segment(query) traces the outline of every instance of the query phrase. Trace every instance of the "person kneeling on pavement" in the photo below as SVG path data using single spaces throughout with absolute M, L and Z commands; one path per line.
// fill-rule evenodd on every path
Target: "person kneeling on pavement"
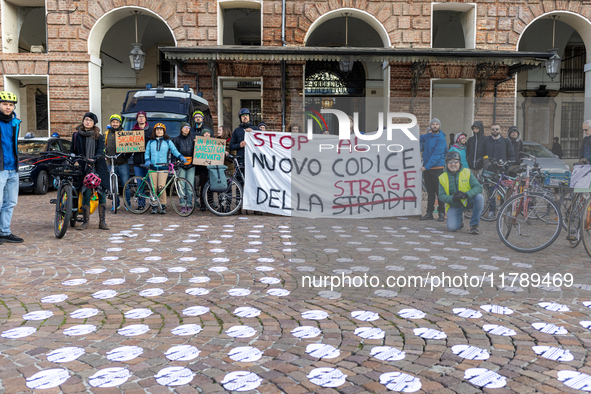
M 444 172 L 439 177 L 439 201 L 444 202 L 447 214 L 447 229 L 454 232 L 464 227 L 463 218 L 464 209 L 472 209 L 472 218 L 470 222 L 470 234 L 478 235 L 480 218 L 484 207 L 484 198 L 482 195 L 482 186 L 468 168 L 464 168 L 461 163 L 461 157 L 459 153 L 455 151 L 450 151 L 446 157 Z

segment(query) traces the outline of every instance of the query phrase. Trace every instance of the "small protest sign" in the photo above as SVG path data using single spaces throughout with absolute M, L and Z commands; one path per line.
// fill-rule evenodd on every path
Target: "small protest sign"
M 222 165 L 225 157 L 225 140 L 206 137 L 197 136 L 195 140 L 195 148 L 193 158 L 193 165 L 202 165 L 206 166 L 213 165 Z
M 144 130 L 134 130 L 126 131 L 122 130 L 116 133 L 116 153 L 126 153 L 145 152 L 145 141 Z

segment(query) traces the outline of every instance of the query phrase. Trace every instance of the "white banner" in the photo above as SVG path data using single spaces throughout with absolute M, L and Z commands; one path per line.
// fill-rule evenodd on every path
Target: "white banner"
M 268 131 L 246 133 L 244 209 L 254 210 L 288 216 L 318 218 L 324 217 L 361 218 L 373 218 L 416 215 L 421 213 L 421 189 L 422 175 L 420 169 L 419 132 L 416 126 L 412 131 L 417 140 L 412 140 L 405 135 L 396 135 L 397 141 L 387 140 L 385 135 L 377 139 L 365 141 L 352 135 L 350 140 L 340 140 L 334 135 L 314 135 L 310 141 L 305 134 L 294 134 Z

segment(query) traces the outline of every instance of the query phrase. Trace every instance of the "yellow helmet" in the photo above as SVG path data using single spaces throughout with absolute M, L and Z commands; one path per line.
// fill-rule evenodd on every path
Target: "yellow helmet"
M 122 119 L 120 115 L 116 114 L 114 114 L 110 116 L 109 123 L 114 119 L 116 119 L 121 123 L 122 123 Z
M 10 92 L 6 91 L 0 91 L 0 102 L 11 102 L 15 104 L 18 102 L 16 95 Z
M 155 123 L 154 130 L 158 128 L 162 128 L 165 132 L 166 130 L 166 126 L 162 123 L 157 123 L 156 125 Z

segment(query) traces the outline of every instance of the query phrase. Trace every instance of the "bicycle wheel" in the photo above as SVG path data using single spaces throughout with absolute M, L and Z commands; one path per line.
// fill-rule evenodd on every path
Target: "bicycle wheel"
M 149 188 L 150 186 L 144 178 L 138 176 L 134 176 L 127 181 L 123 190 L 123 196 L 130 195 L 129 204 L 125 198 L 123 198 L 126 208 L 130 211 L 136 214 L 140 214 L 146 212 L 149 208 L 150 204 L 149 203 L 150 198 L 149 195 Z
M 570 209 L 574 196 L 575 196 L 574 189 L 570 188 L 566 188 L 560 193 L 559 204 L 560 209 L 562 214 L 563 220 L 562 224 L 564 229 L 567 230 L 568 228 L 568 221 Z
M 582 209 L 580 220 L 581 224 L 580 225 L 581 236 L 585 250 L 591 258 L 591 198 L 587 198 L 585 201 L 583 211 Z
M 58 191 L 56 203 L 56 209 L 54 221 L 54 233 L 57 239 L 61 239 L 65 234 L 67 230 L 72 210 L 72 188 L 70 185 L 66 185 L 59 188 Z
M 170 203 L 177 214 L 184 217 L 191 215 L 195 208 L 195 193 L 190 182 L 183 178 L 177 178 L 172 184 L 170 188 Z
M 485 199 L 485 204 L 481 215 L 481 219 L 485 221 L 493 221 L 497 219 L 498 212 L 504 201 L 504 196 L 505 190 L 500 186 L 496 188 L 496 184 L 490 182 L 486 182 L 483 185 L 483 196 Z M 494 200 L 495 206 L 494 216 L 489 217 L 490 205 Z M 490 190 L 493 190 L 492 195 L 490 194 Z
M 568 223 L 567 228 L 567 235 L 566 239 L 569 241 L 569 245 L 574 248 L 581 242 L 581 213 L 582 213 L 586 203 L 586 199 L 580 194 L 576 194 L 572 202 L 569 210 L 567 214 L 568 216 L 566 222 Z M 565 221 L 563 218 L 563 222 Z
M 556 239 L 560 233 L 562 227 L 561 223 L 562 219 L 560 210 L 554 201 L 540 194 L 534 193 L 529 193 L 526 199 L 525 194 L 518 194 L 508 199 L 501 207 L 498 214 L 497 223 L 497 232 L 501 240 L 505 245 L 514 250 L 519 252 L 530 253 L 540 251 L 552 244 Z M 538 217 L 540 211 L 545 211 L 549 220 L 539 220 Z
M 210 185 L 209 180 L 204 187 L 203 196 L 204 202 L 209 211 L 219 216 L 229 216 L 238 212 L 242 206 L 243 200 L 243 187 L 234 179 L 228 179 L 229 181 L 228 188 L 222 192 L 215 192 L 210 190 Z

